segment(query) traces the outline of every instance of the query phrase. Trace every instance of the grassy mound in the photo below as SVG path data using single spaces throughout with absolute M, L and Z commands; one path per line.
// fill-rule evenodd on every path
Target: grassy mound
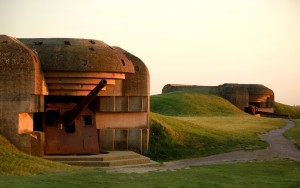
M 193 92 L 173 92 L 169 93 L 151 96 L 151 111 L 150 138 L 150 143 L 149 156 L 155 160 L 163 161 L 186 158 L 199 157 L 239 150 L 249 150 L 265 148 L 268 144 L 261 141 L 257 135 L 264 133 L 272 129 L 281 127 L 285 125 L 285 120 L 272 118 L 258 118 L 247 114 L 240 110 L 229 102 L 221 97 L 215 95 Z
M 157 113 L 170 116 L 225 116 L 242 115 L 246 114 L 240 110 L 229 102 L 223 98 L 215 95 L 209 94 L 203 94 L 195 92 L 171 92 L 173 93 L 168 93 L 156 95 L 151 96 L 151 112 Z
M 0 134 L 0 175 L 11 176 L 23 176 L 34 175 L 43 173 L 47 172 L 62 171 L 66 171 L 70 170 L 75 169 L 74 167 L 70 167 L 70 166 L 45 160 L 37 157 L 30 156 L 20 151 L 8 141 L 3 137 Z
M 276 102 L 274 107 L 275 113 L 281 114 L 285 114 L 290 115 L 288 116 L 292 119 L 300 119 L 300 108 L 298 107 L 291 106 L 279 103 Z
M 151 113 L 150 136 L 149 155 L 153 160 L 163 161 L 195 157 L 199 157 L 239 150 L 250 150 L 264 148 L 268 145 L 259 139 L 257 135 L 264 133 L 272 129 L 281 127 L 285 124 L 285 120 L 272 118 L 259 118 L 251 116 L 214 117 L 172 117 L 154 113 Z

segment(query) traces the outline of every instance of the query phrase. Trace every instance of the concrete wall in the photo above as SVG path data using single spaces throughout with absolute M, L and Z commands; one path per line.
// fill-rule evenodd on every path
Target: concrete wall
M 164 86 L 162 90 L 162 93 L 165 93 L 179 91 L 192 91 L 196 92 L 207 93 L 219 95 L 219 90 L 218 86 L 204 86 L 190 85 L 172 84 L 168 84 Z
M 0 133 L 3 135 L 20 149 L 29 148 L 31 138 L 27 137 L 28 144 L 23 143 L 21 142 L 27 139 L 19 134 L 33 131 L 33 124 L 31 118 L 34 112 L 39 112 L 43 111 L 43 95 L 45 91 L 44 84 L 43 75 L 40 68 L 40 65 L 37 58 L 31 50 L 14 38 L 2 35 L 0 37 L 0 116 Z
M 236 84 L 226 84 L 219 86 L 219 95 L 231 102 L 233 104 L 240 109 L 244 111 L 245 107 L 247 107 L 249 104 L 249 93 L 246 87 L 242 85 Z
M 139 58 L 118 47 L 113 48 L 122 53 L 132 62 L 135 72 L 125 74 L 125 79 L 121 81 L 123 86 L 119 88 L 122 90 L 122 95 L 115 95 L 106 91 L 106 96 L 102 95 L 94 100 L 92 105 L 96 115 L 97 129 L 99 129 L 99 141 L 101 150 L 130 150 L 142 153 L 147 153 L 148 150 L 149 138 L 150 110 L 150 79 L 148 70 L 146 66 Z

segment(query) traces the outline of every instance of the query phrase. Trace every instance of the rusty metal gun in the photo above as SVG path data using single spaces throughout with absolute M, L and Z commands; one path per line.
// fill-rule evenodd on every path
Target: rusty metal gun
M 74 122 L 76 118 L 89 104 L 97 95 L 105 86 L 107 83 L 107 81 L 105 80 L 101 80 L 97 86 L 85 97 L 71 110 L 66 112 L 63 116 L 62 118 L 63 124 L 64 122 L 66 132 L 72 133 L 75 132 L 75 127 Z
M 253 115 L 259 114 L 266 117 L 282 118 L 284 118 L 289 119 L 289 115 L 283 114 L 278 114 L 273 112 L 269 112 L 261 111 L 258 109 L 258 107 L 250 105 L 249 106 L 245 108 L 245 112 L 250 114 Z

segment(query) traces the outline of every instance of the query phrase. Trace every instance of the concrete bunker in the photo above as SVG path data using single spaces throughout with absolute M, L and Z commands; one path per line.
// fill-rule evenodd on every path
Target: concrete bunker
M 229 101 L 237 107 L 242 110 L 252 114 L 256 114 L 257 112 L 265 114 L 265 115 L 274 113 L 274 92 L 270 89 L 260 84 L 229 84 L 227 83 L 222 85 L 216 86 L 203 86 L 191 85 L 169 84 L 165 85 L 162 90 L 162 93 L 165 93 L 177 91 L 191 91 L 207 93 L 218 95 L 224 98 Z
M 121 150 L 131 150 L 144 154 L 148 152 L 149 132 L 149 73 L 145 64 L 137 57 L 118 47 L 112 47 L 98 40 L 90 39 L 58 38 L 42 38 L 28 39 L 22 38 L 18 39 L 4 35 L 0 35 L 0 82 L 1 86 L 0 93 L 0 133 L 20 149 L 29 154 L 40 156 L 47 154 L 97 154 L 104 151 Z M 105 80 L 105 85 L 95 94 L 90 102 L 86 103 L 72 122 L 72 126 L 67 126 L 62 120 L 65 114 L 83 101 L 97 86 L 101 80 Z

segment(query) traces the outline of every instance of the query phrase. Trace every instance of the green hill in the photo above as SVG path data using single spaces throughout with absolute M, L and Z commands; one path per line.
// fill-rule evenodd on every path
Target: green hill
M 239 150 L 250 150 L 263 148 L 268 145 L 259 139 L 257 135 L 264 133 L 272 129 L 281 127 L 285 124 L 285 120 L 273 118 L 260 118 L 247 114 L 240 110 L 229 102 L 221 97 L 209 94 L 192 92 L 175 92 L 151 96 L 151 114 L 150 137 L 150 147 L 149 156 L 155 160 L 169 160 L 186 158 L 204 156 L 221 153 Z
M 173 92 L 169 93 L 161 94 L 151 96 L 151 112 L 153 112 L 169 116 L 220 116 L 247 115 L 242 111 L 240 110 L 228 101 L 221 97 L 215 95 L 209 94 L 205 94 L 194 92 Z
M 62 171 L 68 171 L 74 169 L 76 168 L 72 167 L 58 163 L 49 161 L 36 157 L 30 156 L 20 151 L 8 141 L 0 135 L 0 175 L 24 176 L 39 174 L 47 172 Z
M 298 107 L 291 106 L 279 103 L 276 102 L 274 106 L 275 113 L 281 114 L 285 114 L 290 115 L 288 116 L 292 119 L 300 119 L 300 108 Z

